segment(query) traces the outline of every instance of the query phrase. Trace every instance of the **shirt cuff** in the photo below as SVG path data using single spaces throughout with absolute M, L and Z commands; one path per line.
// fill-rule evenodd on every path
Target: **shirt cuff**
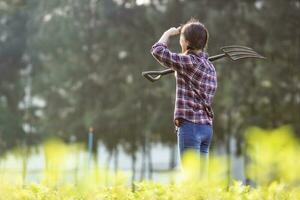
M 167 44 L 161 42 L 157 42 L 151 47 L 154 48 L 158 46 L 162 46 L 166 48 L 167 48 Z

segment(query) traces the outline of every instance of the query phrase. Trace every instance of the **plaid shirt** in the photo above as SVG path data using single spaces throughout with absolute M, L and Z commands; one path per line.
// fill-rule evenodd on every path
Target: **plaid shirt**
M 180 118 L 190 121 L 194 123 L 202 124 L 206 124 L 213 125 L 213 119 L 208 116 L 202 105 L 201 100 L 199 102 L 199 94 L 201 97 L 202 101 L 211 106 L 213 99 L 217 86 L 217 80 L 216 73 L 215 69 L 213 65 L 208 59 L 208 55 L 205 53 L 200 53 L 199 55 L 191 54 L 184 54 L 172 53 L 168 48 L 166 44 L 162 43 L 155 43 L 151 49 L 151 53 L 158 62 L 163 65 L 174 70 L 176 75 L 176 95 L 174 116 L 174 120 Z

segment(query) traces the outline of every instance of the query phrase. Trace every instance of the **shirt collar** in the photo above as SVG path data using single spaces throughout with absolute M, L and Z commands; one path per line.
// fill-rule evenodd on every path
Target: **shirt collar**
M 206 59 L 208 59 L 208 54 L 205 52 L 201 52 L 197 54 L 195 53 L 189 52 L 189 54 L 192 54 L 198 57 L 202 58 L 202 57 Z
M 205 52 L 201 52 L 197 55 L 199 55 L 199 57 L 205 57 L 203 58 L 208 59 L 208 54 Z

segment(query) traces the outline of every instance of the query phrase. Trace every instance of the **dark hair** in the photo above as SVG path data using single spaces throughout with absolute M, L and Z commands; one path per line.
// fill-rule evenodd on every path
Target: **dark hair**
M 188 49 L 189 50 L 197 50 L 201 49 L 203 51 L 207 46 L 207 44 L 209 36 L 208 31 L 204 25 L 198 20 L 194 18 L 191 18 L 189 21 L 182 26 L 181 32 L 186 40 L 189 42 Z

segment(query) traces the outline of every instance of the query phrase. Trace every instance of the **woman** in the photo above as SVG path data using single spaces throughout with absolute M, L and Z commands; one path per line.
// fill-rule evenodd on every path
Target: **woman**
M 212 63 L 208 60 L 208 56 L 204 51 L 207 45 L 208 37 L 208 32 L 204 25 L 195 19 L 191 19 L 185 24 L 178 28 L 173 27 L 163 33 L 159 41 L 152 46 L 151 53 L 158 62 L 165 66 L 174 70 L 176 74 L 176 96 L 174 116 L 174 122 L 178 130 L 178 145 L 181 158 L 186 149 L 191 149 L 195 150 L 200 154 L 207 158 L 213 133 L 213 116 L 211 106 L 217 86 L 217 80 L 215 68 Z M 171 36 L 175 36 L 180 34 L 180 42 L 182 53 L 174 53 L 169 50 L 167 46 L 168 40 Z

